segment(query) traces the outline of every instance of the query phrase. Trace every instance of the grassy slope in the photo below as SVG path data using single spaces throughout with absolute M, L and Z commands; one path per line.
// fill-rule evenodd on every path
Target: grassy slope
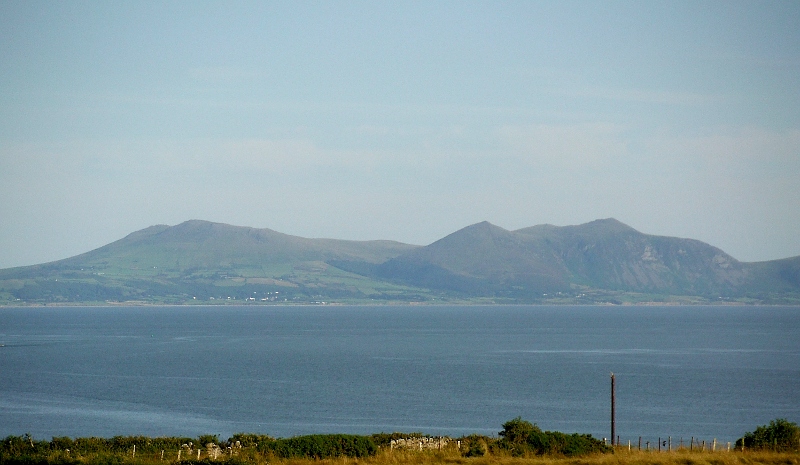
M 217 459 L 209 459 L 207 449 L 201 449 L 201 463 L 272 465 L 428 465 L 597 465 L 749 465 L 753 464 L 776 465 L 800 465 L 800 455 L 796 452 L 742 451 L 691 451 L 687 450 L 668 452 L 629 451 L 625 448 L 618 448 L 614 453 L 594 454 L 575 457 L 541 456 L 514 457 L 502 454 L 490 454 L 480 457 L 466 457 L 454 447 L 448 447 L 442 450 L 428 450 L 422 451 L 381 449 L 375 456 L 356 458 L 345 457 L 322 459 L 294 458 L 290 459 L 280 458 L 246 449 L 233 456 L 217 455 Z M 59 464 L 135 464 L 148 465 L 176 463 L 177 449 L 165 451 L 163 461 L 160 451 L 141 450 L 133 457 L 132 448 L 123 451 L 80 454 L 73 451 L 57 450 L 38 456 L 38 460 L 18 463 Z M 187 464 L 198 457 L 195 452 L 184 451 L 181 458 Z
M 742 302 L 800 304 L 800 257 L 759 263 L 740 263 L 720 250 L 696 240 L 645 235 L 611 218 L 581 225 L 561 227 L 540 225 L 511 232 L 485 222 L 467 227 L 423 248 L 390 241 L 351 241 L 300 238 L 273 231 L 192 220 L 173 227 L 161 225 L 144 229 L 99 249 L 58 262 L 0 271 L 0 303 L 14 303 L 18 297 L 33 303 L 132 301 L 171 303 L 235 299 L 268 299 L 283 302 L 335 301 L 344 303 L 387 302 L 440 302 L 623 303 L 657 302 L 674 303 Z
M 742 263 L 715 247 L 695 240 L 643 234 L 613 219 L 606 219 L 575 226 L 560 227 L 545 225 L 509 231 L 484 222 L 460 230 L 428 246 L 412 250 L 377 267 L 375 274 L 381 278 L 434 288 L 459 291 L 471 295 L 486 295 L 551 300 L 554 293 L 578 301 L 577 295 L 594 302 L 600 301 L 631 302 L 652 300 L 693 301 L 707 302 L 736 300 L 769 302 L 776 294 L 785 304 L 800 295 L 800 257 L 757 264 Z
M 403 281 L 423 286 L 457 291 L 472 295 L 517 296 L 540 296 L 544 292 L 569 289 L 569 277 L 566 269 L 549 250 L 529 238 L 484 222 L 460 230 L 426 247 L 410 251 L 382 265 L 378 270 L 378 276 Z
M 282 234 L 266 229 L 256 229 L 199 221 L 190 221 L 173 227 L 155 226 L 134 233 L 120 240 L 90 252 L 58 262 L 0 271 L 0 293 L 5 292 L 7 301 L 15 294 L 44 302 L 130 300 L 178 302 L 196 297 L 202 300 L 232 297 L 238 300 L 254 296 L 259 300 L 278 296 L 289 301 L 311 301 L 333 297 L 341 299 L 415 299 L 424 291 L 406 286 L 390 284 L 340 270 L 327 264 L 331 259 L 378 263 L 415 247 L 410 245 L 389 241 L 347 241 L 324 239 L 308 239 Z

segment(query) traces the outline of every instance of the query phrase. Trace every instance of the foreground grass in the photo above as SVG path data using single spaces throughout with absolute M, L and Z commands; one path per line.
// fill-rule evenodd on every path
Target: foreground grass
M 490 454 L 480 457 L 465 457 L 456 451 L 382 451 L 373 457 L 361 458 L 339 458 L 318 460 L 308 459 L 266 459 L 258 465 L 441 465 L 628 465 L 796 465 L 800 465 L 800 454 L 762 451 L 742 452 L 691 452 L 687 451 L 673 452 L 623 452 L 593 454 L 579 457 L 539 456 L 517 457 L 499 454 Z
M 779 465 L 800 465 L 800 454 L 794 453 L 762 452 L 685 452 L 626 452 L 600 453 L 577 457 L 545 456 L 514 457 L 506 455 L 488 455 L 470 458 L 464 457 L 459 454 L 414 452 L 402 453 L 384 453 L 356 462 L 365 465 L 448 464 L 479 465 L 637 465 L 641 464 L 662 465 L 741 465 L 756 464 Z M 353 465 L 356 461 L 338 460 L 329 460 L 328 465 Z M 307 461 L 295 465 L 309 465 Z
M 383 448 L 375 455 L 361 458 L 343 457 L 323 459 L 301 458 L 282 458 L 252 450 L 244 449 L 232 454 L 221 454 L 214 458 L 202 451 L 200 460 L 195 454 L 184 452 L 179 462 L 177 451 L 165 451 L 162 458 L 161 452 L 138 453 L 134 455 L 133 451 L 119 452 L 97 452 L 83 455 L 64 450 L 34 455 L 7 456 L 0 460 L 1 465 L 164 465 L 169 464 L 192 465 L 400 465 L 756 465 L 800 465 L 800 452 L 744 451 L 695 451 L 683 450 L 670 452 L 617 450 L 609 453 L 598 453 L 574 457 L 539 455 L 516 457 L 501 453 L 491 453 L 478 457 L 467 457 L 455 447 L 449 447 L 442 450 L 390 450 Z
M 35 440 L 29 435 L 7 437 L 0 442 L 0 465 L 440 465 L 752 465 L 800 465 L 800 427 L 783 419 L 777 419 L 746 434 L 731 449 L 729 442 L 724 448 L 716 449 L 716 445 L 697 447 L 657 450 L 608 445 L 588 435 L 543 431 L 537 426 L 518 417 L 503 424 L 503 430 L 495 437 L 472 435 L 459 438 L 433 437 L 417 433 L 380 433 L 369 436 L 341 434 L 319 434 L 277 439 L 266 435 L 238 433 L 223 442 L 215 435 L 202 435 L 197 438 L 177 437 L 117 436 L 111 438 L 87 437 L 83 438 L 55 437 L 50 441 Z

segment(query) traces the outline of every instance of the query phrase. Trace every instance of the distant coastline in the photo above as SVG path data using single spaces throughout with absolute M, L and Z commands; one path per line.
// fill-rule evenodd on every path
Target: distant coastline
M 644 234 L 612 218 L 571 226 L 542 225 L 511 231 L 483 222 L 468 226 L 424 247 L 389 241 L 352 241 L 302 238 L 272 231 L 194 220 L 174 226 L 160 225 L 138 231 L 96 250 L 51 263 L 0 270 L 0 305 L 26 304 L 135 305 L 209 304 L 392 305 L 480 304 L 605 305 L 773 305 L 800 305 L 800 257 L 754 263 L 742 263 L 711 245 L 694 240 Z

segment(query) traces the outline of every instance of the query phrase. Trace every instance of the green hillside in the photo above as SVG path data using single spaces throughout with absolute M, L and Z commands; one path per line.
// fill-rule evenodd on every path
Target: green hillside
M 696 240 L 643 234 L 614 219 L 603 219 L 581 225 L 561 227 L 542 225 L 511 231 L 483 222 L 461 229 L 423 248 L 391 241 L 352 241 L 302 238 L 273 231 L 194 220 L 174 226 L 157 225 L 135 232 L 120 240 L 78 256 L 46 264 L 0 270 L 0 304 L 89 303 L 243 303 L 363 303 L 380 302 L 591 303 L 661 302 L 698 303 L 739 301 L 753 303 L 800 303 L 800 257 L 757 263 L 741 263 L 719 249 Z
M 683 295 L 730 295 L 736 292 L 746 281 L 749 272 L 746 266 L 720 250 L 700 241 L 643 234 L 613 219 L 605 219 L 577 226 L 540 230 L 529 228 L 518 231 L 540 241 L 545 238 L 570 274 L 572 282 L 598 288 Z
M 486 221 L 460 230 L 426 247 L 413 250 L 387 261 L 375 269 L 375 276 L 395 282 L 404 282 L 429 288 L 442 289 L 473 295 L 489 295 L 498 297 L 530 299 L 539 297 L 544 293 L 570 290 L 569 274 L 564 266 L 548 247 L 543 247 L 541 241 L 497 227 Z
M 381 282 L 333 267 L 327 262 L 338 260 L 379 263 L 416 247 L 391 241 L 348 241 L 304 238 L 282 234 L 268 229 L 257 229 L 200 221 L 189 221 L 173 227 L 158 225 L 133 233 L 120 240 L 90 252 L 60 261 L 34 266 L 0 270 L 0 289 L 7 301 L 48 302 L 81 302 L 129 301 L 179 303 L 188 301 L 215 302 L 223 301 L 292 302 L 313 302 L 329 300 L 416 300 L 433 297 L 418 295 L 422 290 Z
M 588 297 L 590 301 L 673 300 L 678 296 L 695 298 L 695 303 L 738 300 L 753 302 L 797 302 L 800 294 L 800 257 L 759 263 L 742 263 L 715 247 L 696 240 L 643 234 L 614 219 L 603 219 L 581 225 L 561 227 L 542 225 L 511 231 L 484 222 L 464 228 L 426 247 L 414 249 L 373 268 L 370 275 L 386 280 L 469 295 L 499 297 L 522 301 L 553 300 L 553 295 L 568 296 L 579 302 L 578 296 Z

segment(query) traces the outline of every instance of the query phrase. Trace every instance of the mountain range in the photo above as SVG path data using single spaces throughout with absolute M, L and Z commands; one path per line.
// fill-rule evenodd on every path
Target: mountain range
M 273 231 L 194 220 L 174 226 L 158 225 L 137 231 L 118 241 L 80 255 L 50 263 L 0 270 L 0 304 L 86 303 L 218 303 L 222 302 L 345 303 L 388 302 L 559 303 L 634 303 L 649 302 L 708 303 L 713 302 L 800 303 L 800 257 L 753 263 L 740 262 L 716 247 L 696 240 L 644 234 L 614 219 L 603 219 L 573 226 L 541 225 L 510 231 L 486 222 L 468 226 L 424 247 L 389 241 L 356 241 L 302 238 Z

